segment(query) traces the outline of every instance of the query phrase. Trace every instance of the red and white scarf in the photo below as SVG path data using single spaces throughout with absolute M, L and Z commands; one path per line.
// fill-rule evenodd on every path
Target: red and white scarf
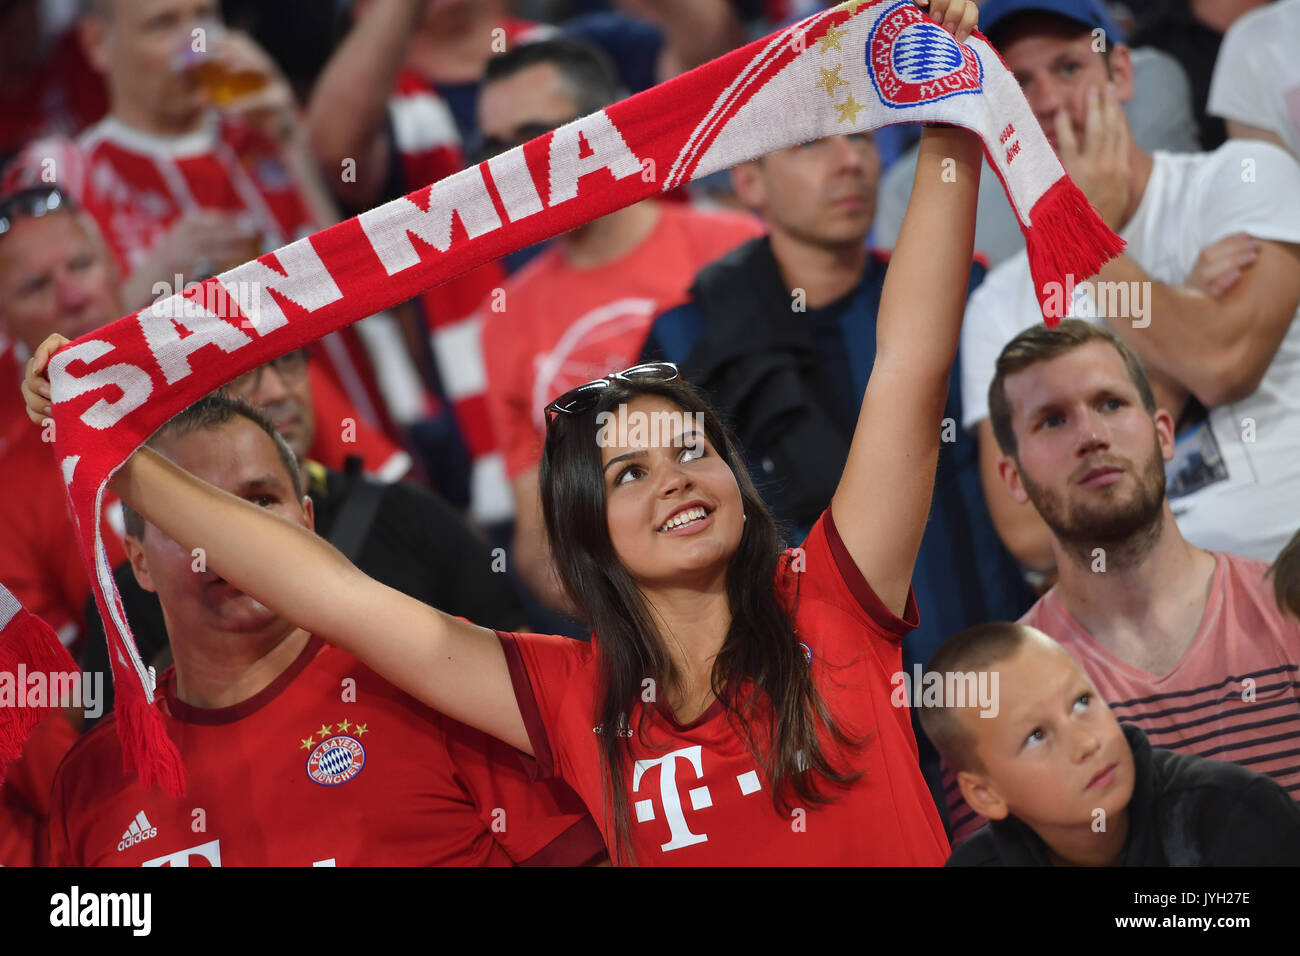
M 903 122 L 940 122 L 968 128 L 979 135 L 1021 221 L 1039 299 L 1068 275 L 1088 277 L 1123 247 L 1064 173 L 1011 73 L 980 34 L 960 45 L 909 0 L 870 0 L 842 4 L 485 162 L 277 250 L 80 338 L 55 355 L 49 365 L 58 458 L 99 610 L 105 622 L 117 692 L 116 711 L 127 767 L 136 769 L 142 782 L 179 795 L 185 786 L 178 752 L 166 735 L 147 669 L 136 651 L 97 531 L 108 478 L 158 427 L 200 397 L 249 369 L 481 264 L 702 176 L 798 143 Z M 13 714 L 0 714 L 0 745 L 22 733 Z

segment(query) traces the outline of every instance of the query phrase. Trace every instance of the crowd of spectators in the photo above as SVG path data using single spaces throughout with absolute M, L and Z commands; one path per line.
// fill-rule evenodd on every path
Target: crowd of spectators
M 925 664 L 951 635 L 991 621 L 1022 621 L 1064 646 L 1117 717 L 1153 747 L 1240 764 L 1300 799 L 1300 283 L 1300 0 L 982 0 L 980 20 L 1075 182 L 1128 247 L 1098 275 L 1067 291 L 1065 323 L 1044 329 L 1017 220 L 993 171 L 984 167 L 961 348 L 951 373 L 934 500 L 912 583 L 921 621 L 903 645 L 907 669 Z M 476 270 L 247 374 L 152 440 L 209 481 L 314 529 L 371 576 L 417 600 L 488 626 L 585 638 L 554 571 L 538 493 L 546 403 L 577 385 L 639 362 L 670 361 L 705 392 L 735 431 L 753 480 L 794 545 L 830 504 L 876 354 L 876 311 L 917 165 L 916 129 L 901 127 L 798 145 L 622 210 Z M 52 626 L 89 672 L 108 672 L 106 649 L 48 441 L 27 420 L 17 389 L 25 360 L 51 332 L 74 338 L 191 284 L 490 157 L 719 56 L 827 5 L 807 0 L 226 0 L 0 0 L 0 379 L 0 584 Z M 109 501 L 103 538 L 138 646 L 158 672 L 171 733 L 199 761 L 208 753 L 310 730 L 310 695 L 359 665 L 189 563 L 157 529 Z M 409 819 L 339 858 L 383 863 L 382 842 L 429 848 L 404 862 L 586 863 L 602 851 L 567 792 L 537 789 L 523 757 L 409 701 L 371 674 L 365 713 L 389 714 L 437 772 L 372 780 Z M 42 726 L 0 794 L 0 864 L 101 863 L 138 803 L 108 739 L 55 714 Z M 919 757 L 955 847 L 999 806 L 918 722 Z M 316 863 L 325 848 L 289 838 L 266 853 L 226 851 L 226 863 Z M 501 839 L 488 810 L 496 799 L 542 820 L 527 839 Z M 313 830 L 335 812 L 313 804 L 277 826 Z M 199 777 L 217 806 L 233 781 Z M 123 834 L 142 862 L 159 856 Z M 259 766 L 292 762 L 257 749 Z M 998 654 L 1028 653 L 1012 635 Z

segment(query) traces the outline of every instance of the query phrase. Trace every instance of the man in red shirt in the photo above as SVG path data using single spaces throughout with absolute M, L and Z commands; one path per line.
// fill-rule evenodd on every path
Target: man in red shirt
M 54 159 L 53 175 L 97 220 L 128 281 L 127 305 L 138 308 L 157 297 L 151 283 L 213 274 L 316 230 L 336 218 L 308 151 L 291 89 L 270 58 L 245 35 L 222 29 L 217 0 L 95 0 L 80 28 L 92 64 L 105 75 L 110 100 L 109 116 L 80 134 L 74 147 L 39 156 L 46 144 L 36 143 L 20 163 L 21 175 L 43 174 L 39 159 Z M 200 76 L 220 71 L 240 78 L 252 91 L 239 96 L 200 81 Z
M 483 118 L 478 104 L 485 70 L 495 54 L 557 34 L 556 28 L 511 17 L 505 0 L 360 0 L 355 6 L 355 25 L 326 66 L 312 92 L 308 118 L 317 155 L 340 203 L 359 210 L 438 181 L 462 168 L 466 152 L 474 153 Z M 475 520 L 493 530 L 503 529 L 515 510 L 483 392 L 483 367 L 475 309 L 505 283 L 506 267 L 494 261 L 423 292 L 417 302 L 432 341 L 438 371 L 430 383 L 451 406 L 459 436 L 470 459 L 469 501 Z M 707 61 L 742 42 L 738 21 L 725 0 L 657 0 L 637 4 L 636 18 L 612 14 L 580 17 L 561 26 L 616 54 L 621 68 L 650 59 L 638 82 L 625 75 L 624 85 L 640 89 Z M 626 94 L 609 92 L 604 77 L 585 74 L 570 88 L 566 119 L 593 112 Z M 553 128 L 552 124 L 530 129 L 533 136 Z M 483 126 L 480 132 L 490 140 L 493 131 Z
M 0 391 L 0 581 L 28 610 L 45 620 L 69 647 L 81 644 L 85 622 L 82 612 L 91 591 L 64 498 L 62 477 L 44 429 L 33 427 L 11 385 L 22 377 L 12 355 L 0 356 L 0 378 L 10 379 Z M 10 340 L 17 350 L 33 350 L 56 327 L 67 326 L 78 336 L 121 315 L 113 265 L 89 225 L 65 205 L 62 195 L 51 188 L 0 199 L 0 335 Z M 31 865 L 45 860 L 47 799 L 54 769 L 76 738 L 76 731 L 62 714 L 51 714 L 37 729 L 0 789 L 0 866 Z M 110 563 L 125 559 L 121 541 L 108 518 L 121 516 L 115 504 L 107 509 L 102 538 Z
M 187 769 L 187 794 L 179 800 L 140 785 L 134 773 L 125 772 L 114 718 L 105 720 L 74 747 L 56 775 L 51 804 L 51 860 L 58 865 L 252 865 L 583 864 L 604 853 L 600 836 L 571 792 L 531 782 L 517 753 L 491 738 L 444 718 L 390 685 L 347 653 L 296 627 L 204 568 L 202 554 L 186 550 L 129 511 L 127 548 L 140 586 L 159 595 L 176 664 L 159 679 L 158 704 Z M 267 420 L 239 401 L 215 393 L 178 416 L 152 440 L 153 447 L 193 474 L 310 530 L 313 518 L 292 453 Z
M 647 200 L 567 232 L 525 266 L 484 302 L 472 322 L 481 325 L 481 348 L 486 381 L 463 365 L 447 379 L 454 396 L 483 393 L 512 494 L 516 517 L 512 555 L 516 568 L 534 593 L 554 609 L 566 609 L 551 568 L 538 499 L 538 471 L 544 434 L 543 406 L 553 397 L 583 382 L 632 364 L 641 350 L 655 315 L 683 301 L 697 271 L 763 230 L 748 214 L 702 211 L 683 204 Z M 492 152 L 506 149 L 617 99 L 618 81 L 601 53 L 572 38 L 526 44 L 490 61 L 479 103 L 481 128 Z
M 80 336 L 123 315 L 116 269 L 93 223 L 52 186 L 23 192 L 0 199 L 0 334 L 14 345 L 14 353 L 0 355 L 0 378 L 21 379 L 21 360 L 56 328 L 67 327 Z M 63 479 L 50 445 L 50 430 L 32 427 L 12 386 L 0 390 L 0 582 L 29 610 L 46 621 L 76 654 L 83 645 L 90 583 L 80 556 L 63 492 Z M 53 772 L 77 734 L 61 713 L 49 716 L 29 742 L 0 792 L 0 865 L 25 865 L 44 859 L 46 804 Z M 120 507 L 115 500 L 106 503 L 102 536 L 109 565 L 124 563 Z M 354 443 L 340 446 L 340 451 L 376 447 L 363 423 L 357 423 Z M 347 408 L 341 395 L 335 406 Z
M 8 357 L 0 366 L 0 375 L 11 380 L 0 392 L 0 580 L 28 610 L 45 620 L 70 647 L 78 640 L 83 624 L 83 607 L 90 589 L 64 499 L 62 479 L 45 430 L 33 428 L 12 385 L 21 379 L 21 372 Z M 48 187 L 0 199 L 0 333 L 12 340 L 18 350 L 33 351 L 45 337 L 58 328 L 68 328 L 80 336 L 122 315 L 114 268 L 91 226 L 65 205 L 63 194 Z M 102 535 L 111 563 L 124 560 L 118 532 Z

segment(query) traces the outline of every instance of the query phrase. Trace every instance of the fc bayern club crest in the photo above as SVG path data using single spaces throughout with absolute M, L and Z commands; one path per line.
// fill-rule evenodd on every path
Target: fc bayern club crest
M 900 0 L 877 20 L 869 36 L 866 49 L 872 82 L 884 105 L 900 109 L 957 95 L 981 91 L 983 78 L 982 63 L 971 49 L 960 44 L 938 24 L 928 19 L 911 0 Z
M 326 786 L 337 786 L 348 782 L 356 777 L 362 770 L 366 757 L 364 747 L 355 737 L 347 735 L 336 735 L 323 740 L 309 755 L 306 769 L 310 778 L 317 783 Z

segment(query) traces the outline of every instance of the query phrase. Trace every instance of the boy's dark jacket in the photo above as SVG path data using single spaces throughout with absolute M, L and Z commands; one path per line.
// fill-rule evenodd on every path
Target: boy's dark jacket
M 1240 766 L 1151 747 L 1144 733 L 1132 725 L 1121 725 L 1134 756 L 1136 779 L 1130 806 L 1130 834 L 1117 866 L 1144 866 L 1300 865 L 1300 807 L 1270 778 Z M 947 866 L 1051 866 L 1043 841 L 1021 820 L 1012 816 L 986 825 L 953 852 Z

